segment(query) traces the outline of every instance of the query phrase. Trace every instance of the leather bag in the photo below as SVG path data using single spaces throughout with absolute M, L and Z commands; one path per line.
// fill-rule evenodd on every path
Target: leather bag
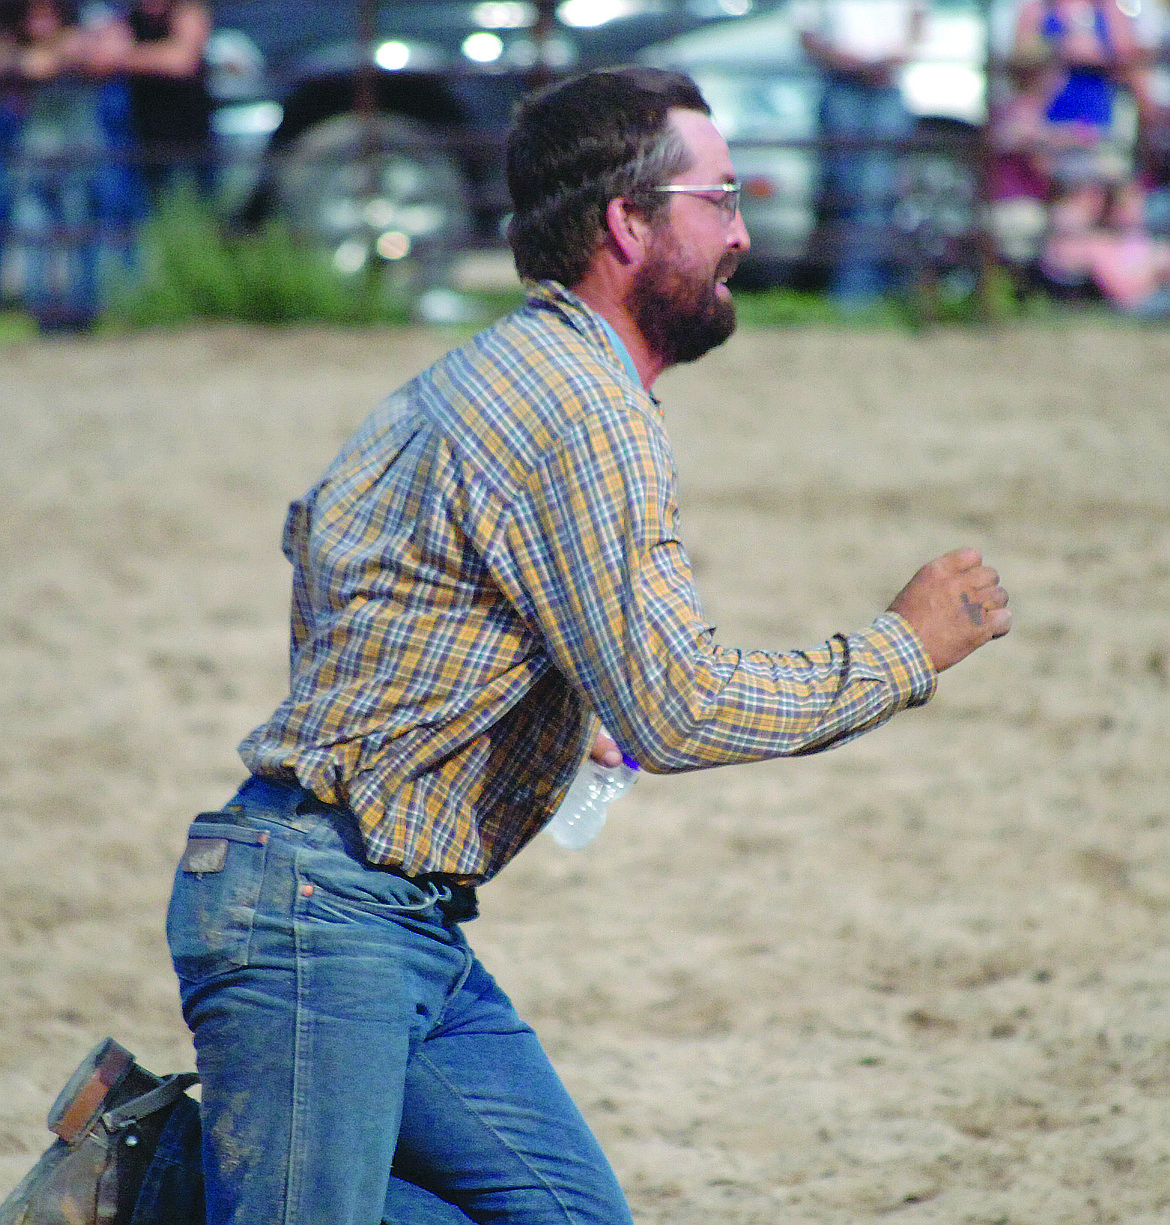
M 58 1137 L 0 1207 L 0 1225 L 204 1225 L 204 1210 L 199 1107 L 185 1091 L 199 1079 L 193 1072 L 157 1077 L 139 1066 L 126 1048 L 109 1038 L 95 1046 L 70 1079 L 49 1112 L 48 1127 Z

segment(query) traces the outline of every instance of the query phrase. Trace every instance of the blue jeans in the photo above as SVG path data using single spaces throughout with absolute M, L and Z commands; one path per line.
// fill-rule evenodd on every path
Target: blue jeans
M 35 168 L 20 176 L 14 207 L 16 237 L 25 249 L 23 297 L 26 308 L 45 330 L 91 325 L 99 310 L 99 246 L 92 233 L 96 225 L 94 176 L 81 157 L 82 165 Z
M 168 935 L 201 1080 L 208 1225 L 377 1225 L 466 1225 L 467 1221 L 533 1225 L 621 1225 L 632 1220 L 611 1168 L 531 1031 L 468 947 L 460 923 L 475 915 L 474 891 L 441 877 L 412 878 L 366 864 L 353 814 L 321 804 L 296 785 L 252 778 L 221 813 L 203 814 L 192 824 L 168 912 Z
M 914 124 L 896 87 L 880 87 L 832 77 L 826 81 L 821 104 L 821 136 L 849 142 L 836 149 L 829 145 L 823 160 L 824 191 L 836 238 L 830 282 L 831 293 L 842 305 L 862 304 L 880 296 L 895 284 L 896 278 L 888 252 L 891 236 L 889 232 L 897 190 L 898 151 L 881 143 L 907 138 Z

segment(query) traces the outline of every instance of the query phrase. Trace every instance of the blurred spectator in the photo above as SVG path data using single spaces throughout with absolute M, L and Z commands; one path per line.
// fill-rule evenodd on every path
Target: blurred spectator
M 989 129 L 992 156 L 990 165 L 989 198 L 997 250 L 1016 276 L 1021 290 L 1027 285 L 1046 228 L 1051 169 L 1046 153 L 1047 111 L 1053 76 L 1048 59 L 1015 53 L 1006 61 L 1002 78 L 995 81 Z
M 869 303 L 896 285 L 896 269 L 888 254 L 889 233 L 897 187 L 898 152 L 891 145 L 910 136 L 914 127 L 897 81 L 899 69 L 907 62 L 920 35 L 924 12 L 918 0 L 809 0 L 797 10 L 803 47 L 824 75 L 820 125 L 827 143 L 822 160 L 823 188 L 835 241 L 829 290 L 840 305 L 850 308 Z
M 1021 112 L 1037 106 L 1035 135 L 1029 139 L 1033 166 L 1046 179 L 1047 227 L 1039 262 L 1043 279 L 1058 295 L 1102 294 L 1124 310 L 1148 309 L 1140 304 L 1156 289 L 1162 255 L 1156 243 L 1136 241 L 1144 223 L 1144 204 L 1133 158 L 1134 131 L 1120 130 L 1117 102 L 1121 88 L 1131 96 L 1140 130 L 1148 124 L 1154 112 L 1146 55 L 1133 20 L 1112 0 L 1025 0 L 1017 22 L 1014 58 L 1037 68 L 1031 87 L 1016 96 Z M 996 139 L 1001 149 L 1011 134 L 1003 131 Z
M 1140 124 L 1153 110 L 1146 55 L 1139 42 L 1137 26 L 1114 0 L 1024 0 L 1016 26 L 1014 54 L 1025 61 L 1048 64 L 1044 118 L 1054 171 L 1066 170 L 1066 177 L 1085 177 L 1076 163 L 1092 164 L 1106 150 L 1116 150 L 1117 144 L 1130 145 L 1132 134 L 1118 141 L 1116 105 L 1118 86 L 1125 88 L 1132 97 Z
M 161 195 L 180 181 L 189 181 L 203 198 L 211 198 L 215 190 L 216 173 L 211 135 L 212 101 L 206 78 L 205 49 L 213 28 L 210 10 L 201 0 L 135 0 L 127 14 L 133 42 L 124 64 L 128 72 L 133 124 L 143 151 L 142 169 L 149 202 L 156 205 Z
M 1145 55 L 1150 102 L 1139 131 L 1138 157 L 1140 178 L 1147 190 L 1146 214 L 1148 223 L 1157 233 L 1170 234 L 1170 0 L 1150 0 L 1141 4 L 1135 18 L 1139 39 Z
M 1150 234 L 1142 193 L 1126 185 L 1113 194 L 1105 218 L 1104 232 L 1099 239 L 1092 254 L 1092 275 L 1108 299 L 1126 313 L 1149 318 L 1170 316 L 1170 241 Z
M 1053 202 L 1051 227 L 1043 258 L 1045 273 L 1055 282 L 1089 288 L 1124 313 L 1143 318 L 1164 318 L 1170 315 L 1170 242 L 1151 236 L 1145 224 L 1142 193 L 1133 182 L 1123 182 L 1109 188 L 1095 182 L 1090 189 L 1080 189 Z
M 24 304 L 44 331 L 83 330 L 91 325 L 100 307 L 99 267 L 111 198 L 116 194 L 117 165 L 112 161 L 103 116 L 104 73 L 118 55 L 117 25 L 106 11 L 89 5 L 83 12 L 73 0 L 26 0 L 12 7 L 13 22 L 8 51 L 9 100 L 13 122 L 12 159 L 9 164 L 12 236 L 21 256 L 21 291 Z
M 21 123 L 21 92 L 19 79 L 21 7 L 15 0 L 0 0 L 0 303 L 6 303 L 15 296 L 14 271 L 8 258 L 12 223 L 13 177 L 12 173 Z

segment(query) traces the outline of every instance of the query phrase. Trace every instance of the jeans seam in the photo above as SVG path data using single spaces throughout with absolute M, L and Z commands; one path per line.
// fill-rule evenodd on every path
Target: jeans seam
M 297 1153 L 303 1151 L 301 1144 L 306 1123 L 306 1105 L 303 1092 L 303 1062 L 307 1037 L 307 1009 L 305 1005 L 305 962 L 302 943 L 302 928 L 297 900 L 300 896 L 298 884 L 290 909 L 291 928 L 293 937 L 295 1016 L 293 1031 L 292 1074 L 290 1123 L 286 1167 L 287 1190 L 284 1209 L 284 1225 L 286 1225 L 296 1204 L 294 1219 L 298 1219 L 303 1176 L 303 1162 L 300 1171 L 294 1174 Z M 290 856 L 293 882 L 298 882 L 301 876 L 299 868 L 300 848 L 295 848 Z
M 556 1189 L 531 1163 L 526 1156 L 507 1140 L 467 1099 L 456 1083 L 450 1080 L 433 1061 L 428 1058 L 425 1052 L 420 1050 L 416 1058 L 428 1068 L 438 1081 L 444 1085 L 452 1095 L 460 1101 L 467 1112 L 475 1118 L 481 1127 L 492 1135 L 503 1148 L 510 1152 L 541 1185 L 556 1204 L 568 1225 L 572 1225 L 573 1216 Z

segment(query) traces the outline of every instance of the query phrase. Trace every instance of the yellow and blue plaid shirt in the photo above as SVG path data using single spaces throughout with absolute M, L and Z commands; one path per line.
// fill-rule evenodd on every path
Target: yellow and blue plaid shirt
M 675 466 L 659 405 L 630 374 L 603 319 L 560 285 L 543 282 L 518 310 L 452 352 L 380 404 L 345 446 L 318 484 L 289 509 L 283 547 L 293 567 L 290 694 L 269 719 L 240 745 L 252 773 L 296 779 L 325 802 L 350 806 L 361 822 L 370 861 L 481 882 L 493 875 L 547 822 L 603 721 L 628 753 L 650 772 L 674 772 L 812 751 L 842 742 L 931 697 L 936 676 L 915 635 L 899 616 L 884 613 L 864 632 L 834 637 L 813 650 L 783 653 L 720 647 L 703 616 L 678 528 Z

